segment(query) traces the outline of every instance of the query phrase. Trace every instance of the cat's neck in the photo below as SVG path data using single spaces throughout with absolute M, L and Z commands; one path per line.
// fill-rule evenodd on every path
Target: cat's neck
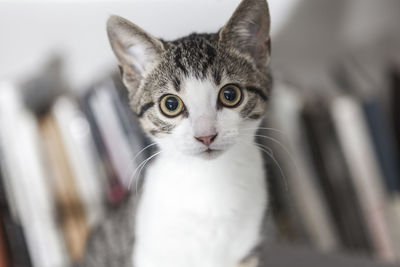
M 227 243 L 233 246 L 236 253 L 235 260 L 244 258 L 248 253 L 259 241 L 259 231 L 268 198 L 265 181 L 265 176 L 261 154 L 254 143 L 241 141 L 215 159 L 207 160 L 196 157 L 182 155 L 175 153 L 161 152 L 147 172 L 143 191 L 136 218 L 136 233 L 138 248 L 136 252 L 144 247 L 142 244 L 151 244 L 149 248 L 154 248 L 164 252 L 166 248 L 171 248 L 184 256 L 205 251 L 211 255 L 225 255 Z M 224 263 L 214 265 L 201 261 L 206 257 L 200 256 L 193 266 L 229 266 Z M 241 233 L 232 238 L 232 233 Z M 163 265 L 159 263 L 153 266 Z

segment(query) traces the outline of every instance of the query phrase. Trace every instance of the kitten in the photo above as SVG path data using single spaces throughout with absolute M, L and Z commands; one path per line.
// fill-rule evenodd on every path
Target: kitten
M 271 79 L 269 67 L 270 49 L 270 22 L 268 6 L 265 0 L 243 0 L 226 25 L 216 34 L 194 34 L 169 42 L 157 39 L 123 18 L 112 16 L 107 23 L 108 34 L 112 48 L 119 62 L 124 83 L 129 90 L 131 105 L 138 117 L 144 130 L 158 146 L 159 150 L 147 170 L 140 201 L 133 198 L 117 210 L 92 237 L 84 266 L 153 267 L 221 267 L 257 266 L 258 256 L 255 249 L 263 242 L 262 226 L 268 201 L 266 179 L 261 155 L 254 141 L 254 136 L 263 117 L 271 87 Z

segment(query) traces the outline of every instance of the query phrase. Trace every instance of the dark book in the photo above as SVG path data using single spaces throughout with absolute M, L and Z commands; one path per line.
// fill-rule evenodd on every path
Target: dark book
M 9 260 L 10 260 L 9 257 L 10 255 L 8 245 L 6 244 L 5 233 L 3 225 L 1 221 L 0 222 L 0 266 L 3 267 L 10 267 Z
M 8 244 L 6 238 L 3 220 L 4 220 L 3 216 L 7 216 L 7 201 L 2 183 L 2 170 L 1 161 L 0 164 L 0 266 L 3 267 L 10 267 L 10 252 Z
M 124 200 L 127 192 L 117 175 L 115 168 L 112 163 L 100 129 L 96 121 L 94 113 L 89 103 L 91 97 L 93 96 L 95 89 L 90 89 L 85 96 L 81 99 L 80 104 L 81 108 L 86 116 L 88 120 L 91 130 L 97 151 L 99 155 L 100 163 L 106 174 L 107 179 L 106 183 L 107 183 L 105 191 L 107 196 L 108 202 L 112 205 L 118 204 Z
M 398 68 L 393 67 L 391 70 L 390 75 L 390 96 L 391 104 L 390 102 L 391 118 L 391 125 L 395 136 L 396 144 L 396 148 L 399 153 L 400 151 L 400 67 Z M 398 158 L 397 165 L 398 166 L 400 166 L 400 158 Z
M 33 266 L 31 262 L 30 254 L 29 254 L 25 236 L 23 229 L 20 225 L 14 222 L 10 217 L 7 216 L 2 219 L 4 226 L 5 232 L 5 236 L 9 248 L 10 256 L 10 262 L 12 267 L 29 267 Z
M 400 187 L 399 158 L 396 149 L 394 137 L 391 131 L 390 125 L 387 116 L 386 117 L 382 107 L 378 101 L 371 98 L 362 102 L 362 106 L 371 136 L 378 161 L 385 181 L 386 187 L 389 192 L 400 192 Z
M 303 110 L 302 118 L 307 134 L 307 139 L 310 144 L 311 152 L 316 172 L 317 172 L 320 184 L 328 203 L 329 209 L 335 222 L 342 244 L 347 248 L 354 251 L 358 251 L 371 252 L 371 244 L 366 229 L 358 200 L 356 196 L 353 183 L 351 181 L 349 170 L 339 143 L 332 120 L 328 111 L 323 103 L 312 103 Z
M 11 219 L 11 217 L 7 197 L 4 189 L 3 182 L 3 171 L 1 161 L 1 150 L 0 153 L 0 229 L 0 237 L 1 235 L 0 241 L 1 245 L 0 246 L 1 253 L 0 260 L 0 266 L 21 267 L 32 267 L 30 256 L 29 254 L 25 237 L 22 227 Z
M 257 137 L 260 137 L 256 141 L 260 143 L 266 159 L 269 163 L 267 170 L 275 169 L 276 175 L 269 180 L 276 178 L 281 184 L 281 194 L 283 195 L 281 207 L 285 209 L 280 211 L 280 217 L 285 224 L 290 226 L 283 230 L 295 230 L 295 237 L 297 242 L 305 242 L 324 251 L 330 251 L 335 250 L 341 247 L 340 241 L 328 208 L 321 186 L 317 183 L 316 174 L 313 168 L 308 141 L 304 137 L 306 133 L 302 125 L 300 116 L 304 103 L 304 98 L 299 92 L 300 88 L 281 83 L 279 84 L 271 104 L 271 112 L 273 116 L 268 116 L 268 121 L 272 124 L 274 128 L 261 128 Z M 273 154 L 269 149 L 273 149 Z M 271 184 L 274 186 L 277 182 Z

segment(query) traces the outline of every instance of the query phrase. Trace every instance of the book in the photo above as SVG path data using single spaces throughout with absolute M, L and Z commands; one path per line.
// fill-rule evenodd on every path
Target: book
M 104 83 L 97 86 L 94 95 L 89 100 L 89 104 L 92 108 L 95 119 L 97 123 L 113 165 L 121 183 L 123 185 L 128 189 L 131 182 L 131 175 L 136 168 L 135 162 L 133 162 L 134 156 L 129 143 L 124 133 L 117 113 L 113 103 L 114 99 L 110 91 L 112 88 L 110 84 Z
M 325 107 L 328 105 L 321 100 L 314 99 L 304 107 L 301 113 L 301 118 L 307 133 L 305 136 L 309 143 L 313 161 L 313 166 L 317 174 L 318 182 L 327 201 L 327 207 L 331 214 L 340 239 L 343 247 L 354 252 L 365 253 L 371 252 L 371 247 L 369 237 L 363 220 L 359 202 L 355 195 L 355 191 L 343 153 L 338 141 L 336 133 L 329 112 Z
M 11 216 L 7 196 L 3 182 L 4 181 L 5 169 L 2 165 L 4 161 L 2 154 L 3 150 L 0 143 L 0 225 L 2 234 L 2 249 L 5 254 L 2 261 L 5 266 L 26 267 L 32 267 L 30 256 L 27 248 L 26 239 L 21 226 L 11 218 Z M 0 132 L 0 137 L 2 135 Z
M 385 186 L 386 190 L 391 193 L 400 193 L 400 174 L 398 162 L 399 162 L 399 157 L 396 149 L 395 140 L 391 130 L 390 124 L 380 103 L 372 97 L 371 97 L 362 101 L 362 108 L 365 115 L 367 125 L 378 161 L 383 177 L 384 175 Z
M 389 82 L 389 89 L 390 101 L 389 105 L 390 115 L 390 124 L 393 131 L 396 144 L 395 146 L 398 153 L 400 153 L 400 109 L 399 105 L 400 101 L 400 62 L 399 67 L 393 66 L 388 74 Z M 400 159 L 398 157 L 397 166 L 400 166 Z
M 10 266 L 9 263 L 9 258 L 8 248 L 6 247 L 6 243 L 4 231 L 2 224 L 0 224 L 0 266 L 2 267 L 6 267 Z
M 8 215 L 7 214 L 7 203 L 6 198 L 4 193 L 4 189 L 2 183 L 2 164 L 0 159 L 0 266 L 3 267 L 10 267 L 10 252 L 6 238 L 4 225 L 3 222 L 3 217 Z M 1 146 L 0 149 L 1 151 Z
M 378 170 L 380 175 L 377 179 L 383 179 L 379 181 L 383 188 L 385 196 L 386 212 L 385 211 L 389 234 L 391 237 L 394 250 L 400 260 L 400 245 L 399 216 L 400 204 L 399 202 L 398 189 L 400 185 L 399 168 L 397 164 L 399 161 L 399 156 L 396 148 L 394 136 L 387 114 L 388 109 L 384 110 L 383 105 L 386 101 L 388 90 L 383 90 L 378 93 L 376 88 L 387 88 L 388 83 L 384 81 L 383 66 L 387 65 L 383 62 L 378 63 L 373 61 L 369 61 L 371 55 L 364 57 L 358 55 L 348 60 L 345 75 L 347 79 L 347 86 L 352 89 L 352 95 L 357 98 L 359 104 L 367 127 L 365 133 L 371 143 L 373 156 L 377 163 Z
M 13 236 L 19 239 L 25 238 L 30 258 L 34 267 L 40 267 L 69 266 L 69 260 L 65 252 L 60 232 L 56 222 L 53 200 L 48 186 L 40 143 L 39 128 L 35 117 L 23 107 L 18 87 L 9 83 L 1 83 L 0 88 L 0 118 L 1 138 L 5 171 L 4 182 L 12 219 L 21 225 L 22 232 L 17 225 L 9 224 L 12 228 L 16 231 Z
M 276 126 L 284 132 L 288 139 L 288 144 L 292 156 L 285 154 L 287 160 L 288 180 L 288 191 L 293 197 L 292 201 L 302 220 L 307 233 L 313 245 L 322 250 L 327 251 L 334 250 L 340 247 L 340 243 L 332 218 L 328 211 L 328 206 L 323 196 L 322 190 L 316 181 L 316 173 L 314 173 L 310 160 L 310 151 L 308 146 L 304 141 L 304 131 L 302 126 L 300 117 L 304 102 L 300 94 L 296 93 L 297 89 L 284 84 L 280 84 L 276 89 L 272 106 L 274 120 Z
M 49 171 L 48 182 L 52 189 L 54 200 L 58 209 L 58 220 L 60 223 L 70 258 L 74 261 L 78 261 L 83 258 L 89 232 L 88 225 L 82 202 L 77 191 L 76 185 L 76 181 L 73 175 L 71 167 L 60 132 L 53 114 L 51 113 L 40 119 L 40 128 Z
M 94 89 L 90 89 L 88 93 L 84 95 L 80 101 L 80 106 L 86 117 L 89 123 L 91 131 L 92 136 L 95 144 L 97 153 L 100 160 L 99 165 L 106 174 L 106 186 L 105 190 L 108 203 L 112 205 L 117 205 L 123 201 L 127 193 L 126 188 L 122 185 L 112 164 L 111 159 L 106 147 L 104 140 L 102 136 L 97 122 L 96 121 L 93 111 L 89 104 L 89 100 L 94 93 Z
M 104 216 L 104 194 L 106 178 L 103 170 L 97 166 L 99 159 L 96 153 L 89 124 L 86 118 L 72 98 L 63 96 L 56 100 L 51 110 L 58 128 L 73 175 L 79 197 L 82 201 L 87 219 L 88 226 L 91 227 L 99 223 Z
M 396 257 L 388 227 L 387 216 L 387 208 L 383 180 L 379 168 L 368 132 L 368 128 L 360 105 L 357 101 L 347 96 L 340 96 L 332 101 L 330 108 L 335 127 L 338 133 L 340 143 L 348 164 L 355 190 L 365 219 L 375 253 L 378 258 L 388 261 L 395 261 Z
M 352 89 L 352 95 L 359 99 L 366 123 L 368 131 L 379 166 L 387 190 L 392 193 L 400 190 L 400 171 L 398 166 L 396 166 L 399 161 L 399 157 L 395 142 L 394 135 L 386 111 L 383 107 L 384 100 L 389 90 L 377 93 L 376 88 L 387 88 L 387 82 L 382 81 L 384 77 L 382 69 L 384 65 L 381 62 L 371 61 L 375 55 L 370 55 L 366 57 L 356 54 L 356 56 L 347 60 L 346 68 L 343 71 L 348 83 L 342 85 Z
M 10 266 L 15 267 L 30 267 L 34 266 L 31 258 L 26 236 L 23 227 L 19 224 L 15 222 L 8 216 L 1 218 L 4 226 L 4 232 L 9 250 L 9 262 Z

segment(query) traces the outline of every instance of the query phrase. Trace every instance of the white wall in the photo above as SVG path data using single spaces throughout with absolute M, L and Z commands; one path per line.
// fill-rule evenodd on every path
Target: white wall
M 0 0 L 0 79 L 24 79 L 28 75 L 40 68 L 50 53 L 61 51 L 66 57 L 66 73 L 74 88 L 81 88 L 100 76 L 105 71 L 115 67 L 116 63 L 109 47 L 105 31 L 105 23 L 109 15 L 118 14 L 131 20 L 157 37 L 172 39 L 193 32 L 214 32 L 226 22 L 240 1 L 239 0 L 136 0 L 117 2 L 109 0 L 100 2 L 94 1 L 81 1 L 77 2 L 65 1 L 40 2 L 34 1 L 15 1 L 5 2 Z M 288 15 L 291 8 L 298 0 L 269 0 L 273 25 L 272 30 L 274 34 Z

